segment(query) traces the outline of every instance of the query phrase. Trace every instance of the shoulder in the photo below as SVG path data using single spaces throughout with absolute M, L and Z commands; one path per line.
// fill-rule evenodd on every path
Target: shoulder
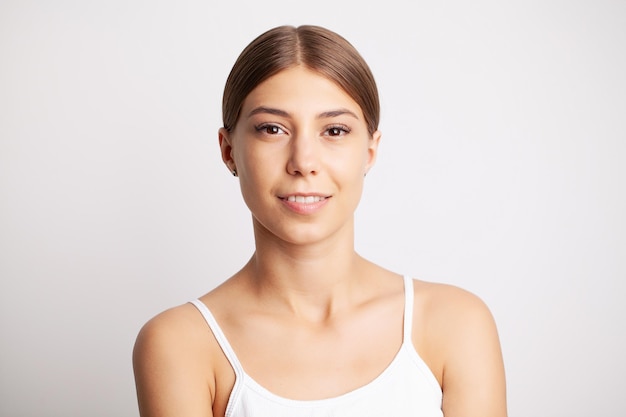
M 194 306 L 190 304 L 185 304 L 164 311 L 147 321 L 140 330 L 137 336 L 133 350 L 133 362 L 136 372 L 164 371 L 172 372 L 185 366 L 185 363 L 202 350 L 212 348 L 210 332 L 203 322 L 203 318 Z
M 497 342 L 497 333 L 493 317 L 486 303 L 475 294 L 465 289 L 453 285 L 414 280 L 414 302 L 413 340 L 415 347 L 431 368 L 441 383 L 443 378 L 444 368 L 452 363 L 454 359 L 469 349 L 472 343 L 483 342 L 493 343 L 494 337 Z
M 483 322 L 492 323 L 493 319 L 491 312 L 485 302 L 477 295 L 465 289 L 453 285 L 429 282 L 418 280 L 414 280 L 415 309 L 422 313 L 423 317 L 436 324 L 443 322 L 449 323 L 446 327 L 453 325 L 463 325 L 469 322 L 475 322 L 479 324 Z
M 436 376 L 444 392 L 444 411 L 446 415 L 506 416 L 505 385 L 504 368 L 498 333 L 493 315 L 484 301 L 474 293 L 452 285 L 432 283 L 414 280 L 415 303 L 414 312 L 413 341 L 417 350 Z
M 146 322 L 139 331 L 134 348 L 134 359 L 139 360 L 143 358 L 138 354 L 159 354 L 163 355 L 176 353 L 181 349 L 190 349 L 198 343 L 206 342 L 206 336 L 200 331 L 202 327 L 202 318 L 196 308 L 190 304 L 185 304 L 167 310 L 160 313 Z
M 195 307 L 189 303 L 165 311 L 157 315 L 144 324 L 137 336 L 133 351 L 133 366 L 141 415 L 157 415 L 155 409 L 161 415 L 170 415 L 162 410 L 187 410 L 189 415 L 196 415 L 196 411 L 211 404 L 215 390 L 213 377 L 218 356 L 218 346 L 202 317 Z M 211 410 L 202 410 L 206 415 Z

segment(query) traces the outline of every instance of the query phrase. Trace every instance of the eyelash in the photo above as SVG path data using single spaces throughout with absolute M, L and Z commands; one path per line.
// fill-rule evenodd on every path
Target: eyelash
M 327 136 L 336 137 L 340 137 L 350 133 L 350 129 L 346 126 L 342 125 L 332 125 L 334 126 L 330 126 L 324 131 L 329 135 Z M 337 134 L 329 134 L 332 130 L 336 130 L 340 132 Z
M 274 130 L 275 129 L 279 131 L 283 131 L 284 133 L 284 129 L 279 126 L 278 125 L 265 123 L 254 127 L 257 132 L 269 135 L 275 135 L 280 133 L 278 132 L 270 132 L 270 129 Z
M 350 133 L 352 131 L 347 126 L 341 125 L 334 125 L 327 127 L 324 131 L 325 136 L 336 137 L 340 137 Z M 276 135 L 280 133 L 279 131 L 286 132 L 283 128 L 275 124 L 270 124 L 267 123 L 255 126 L 255 130 L 260 133 L 271 135 Z M 335 134 L 331 134 L 330 131 L 339 131 Z

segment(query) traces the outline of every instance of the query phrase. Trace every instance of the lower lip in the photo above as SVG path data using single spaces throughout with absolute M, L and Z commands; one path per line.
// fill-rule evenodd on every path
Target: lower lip
M 302 203 L 294 201 L 290 201 L 286 199 L 281 199 L 282 202 L 287 208 L 296 213 L 305 215 L 309 214 L 313 214 L 320 210 L 328 201 L 331 198 L 325 198 L 319 201 L 311 203 Z

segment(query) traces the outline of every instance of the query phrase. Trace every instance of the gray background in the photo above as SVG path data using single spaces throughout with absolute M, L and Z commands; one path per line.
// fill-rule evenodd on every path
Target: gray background
M 126 1 L 3 1 L 0 11 L 0 416 L 137 416 L 130 352 L 139 327 L 156 313 L 207 292 L 245 263 L 253 248 L 249 214 L 239 194 L 238 185 L 221 162 L 217 144 L 222 86 L 238 53 L 254 37 L 274 25 L 311 23 L 327 26 L 348 38 L 368 60 L 378 81 L 383 105 L 379 162 L 367 177 L 364 199 L 357 212 L 357 250 L 387 268 L 422 279 L 456 284 L 477 294 L 489 304 L 499 327 L 506 364 L 510 417 L 626 415 L 624 340 L 626 253 L 626 3 L 622 1 L 513 1 L 385 2 L 373 7 L 361 1 Z

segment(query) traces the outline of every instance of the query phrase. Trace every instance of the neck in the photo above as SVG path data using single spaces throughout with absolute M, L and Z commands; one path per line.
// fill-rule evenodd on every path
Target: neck
M 355 252 L 354 247 L 353 228 L 349 227 L 322 241 L 302 244 L 294 244 L 280 240 L 255 225 L 255 233 L 256 251 L 244 269 L 257 295 L 264 298 L 264 302 L 271 302 L 296 314 L 315 321 L 323 321 L 336 311 L 342 309 L 350 300 L 351 289 L 358 279 L 366 261 Z

